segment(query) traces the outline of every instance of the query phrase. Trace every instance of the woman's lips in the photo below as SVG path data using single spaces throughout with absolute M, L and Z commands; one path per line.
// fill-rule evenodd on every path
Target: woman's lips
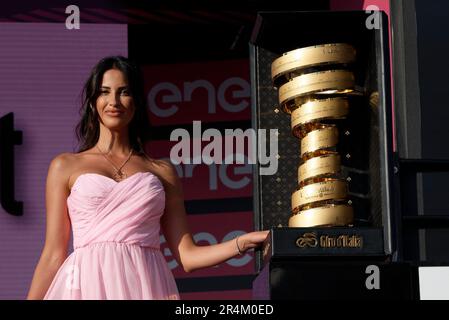
M 115 111 L 109 111 L 105 112 L 107 115 L 112 116 L 119 116 L 123 114 L 123 112 Z

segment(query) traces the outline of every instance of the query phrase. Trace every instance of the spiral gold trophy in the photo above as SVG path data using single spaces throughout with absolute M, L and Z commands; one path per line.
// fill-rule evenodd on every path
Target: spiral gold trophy
M 270 230 L 269 234 L 260 251 L 256 251 L 256 267 L 259 273 L 253 283 L 253 293 L 260 299 L 336 299 L 404 296 L 402 282 L 390 290 L 383 285 L 376 292 L 365 288 L 366 270 L 369 265 L 378 265 L 382 275 L 388 274 L 396 243 L 395 215 L 398 199 L 395 192 L 395 157 L 392 146 L 394 141 L 390 81 L 388 22 L 386 15 L 382 15 L 382 23 L 379 29 L 366 29 L 366 12 L 317 12 L 261 12 L 255 25 L 250 46 L 252 125 L 257 130 L 275 130 L 277 171 L 267 175 L 263 163 L 255 166 L 253 200 L 255 226 L 260 230 Z M 262 141 L 257 145 L 263 153 L 266 149 L 267 141 Z M 398 280 L 392 271 L 389 284 Z M 394 266 L 390 270 L 398 270 L 399 266 Z
M 283 111 L 291 115 L 291 128 L 293 135 L 300 140 L 300 150 L 299 155 L 301 162 L 298 170 L 298 187 L 293 193 L 291 199 L 291 216 L 288 223 L 289 227 L 319 227 L 352 226 L 354 218 L 354 214 L 351 202 L 348 198 L 348 183 L 341 169 L 341 157 L 351 157 L 350 153 L 341 155 L 337 147 L 342 134 L 351 135 L 350 131 L 340 132 L 337 122 L 346 118 L 350 110 L 348 96 L 360 94 L 355 88 L 355 78 L 349 67 L 356 61 L 356 51 L 354 47 L 345 43 L 332 43 L 301 48 L 287 52 L 273 62 L 271 67 L 273 84 L 279 91 L 279 103 Z

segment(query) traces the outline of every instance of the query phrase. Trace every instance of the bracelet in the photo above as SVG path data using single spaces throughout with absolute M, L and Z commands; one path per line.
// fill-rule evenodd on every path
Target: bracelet
M 238 243 L 238 240 L 240 236 L 236 237 L 236 245 L 238 252 L 239 255 L 243 255 L 244 252 L 242 251 L 241 250 Z

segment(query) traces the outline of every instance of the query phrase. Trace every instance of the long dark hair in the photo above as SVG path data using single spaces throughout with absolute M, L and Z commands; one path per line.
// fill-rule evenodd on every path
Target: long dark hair
M 81 119 L 76 127 L 76 133 L 79 143 L 78 153 L 91 148 L 96 144 L 99 138 L 99 116 L 96 107 L 96 100 L 100 94 L 100 90 L 104 73 L 111 69 L 116 69 L 122 71 L 128 82 L 130 93 L 133 98 L 135 109 L 134 115 L 128 127 L 130 144 L 132 149 L 136 152 L 145 155 L 144 147 L 144 143 L 147 139 L 148 133 L 150 126 L 146 109 L 143 85 L 143 79 L 141 71 L 138 66 L 127 58 L 120 56 L 111 56 L 101 59 L 93 68 L 90 75 L 85 84 L 82 93 L 82 104 L 80 110 Z

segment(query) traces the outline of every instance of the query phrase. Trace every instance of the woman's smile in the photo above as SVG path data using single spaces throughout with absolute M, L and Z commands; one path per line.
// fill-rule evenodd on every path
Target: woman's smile
M 114 111 L 108 111 L 104 112 L 106 113 L 106 115 L 114 117 L 119 117 L 125 112 L 116 110 Z

